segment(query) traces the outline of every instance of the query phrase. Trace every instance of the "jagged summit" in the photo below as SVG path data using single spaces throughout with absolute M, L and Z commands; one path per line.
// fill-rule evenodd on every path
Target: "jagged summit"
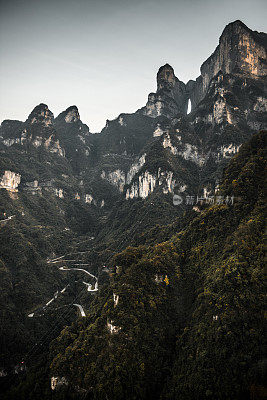
M 50 109 L 48 107 L 46 104 L 42 103 L 38 104 L 40 105 L 35 106 L 31 113 L 30 114 L 30 115 L 34 113 L 35 114 L 40 114 Z
M 47 105 L 43 103 L 41 103 L 35 107 L 29 115 L 27 121 L 28 122 L 31 124 L 37 123 L 41 123 L 47 126 L 50 125 L 52 125 L 54 119 L 54 115 L 53 114 L 49 109 Z
M 219 40 L 220 41 L 223 36 L 231 34 L 230 35 L 234 32 L 237 32 L 242 30 L 245 31 L 253 36 L 253 34 L 258 33 L 257 31 L 254 31 L 249 28 L 243 21 L 239 20 L 235 20 L 227 24 L 223 30 Z
M 166 65 L 160 67 L 157 74 L 157 91 L 158 91 L 162 89 L 170 90 L 174 88 L 174 87 L 178 82 L 182 83 L 175 75 L 173 67 L 168 64 L 164 64 Z
M 150 93 L 148 97 L 148 101 L 143 111 L 144 115 L 146 115 L 155 118 L 159 116 L 173 117 L 178 114 L 185 114 L 187 105 L 187 97 L 185 84 L 176 77 L 172 66 L 167 63 L 160 67 L 157 74 L 157 89 L 156 93 Z
M 218 46 L 208 59 L 200 67 L 201 75 L 194 81 L 187 82 L 187 90 L 194 109 L 206 95 L 211 81 L 216 77 L 219 72 L 223 74 L 236 74 L 244 77 L 260 79 L 265 77 L 267 73 L 266 66 L 266 59 L 267 37 L 266 33 L 260 33 L 250 30 L 241 20 L 237 20 L 228 24 L 224 29 L 220 37 Z
M 162 69 L 169 68 L 173 70 L 173 67 L 168 63 L 167 63 L 163 65 L 159 68 L 159 73 Z
M 172 66 L 170 64 L 166 63 L 166 64 L 160 67 L 158 71 L 157 76 L 164 76 L 166 73 L 166 75 L 171 74 L 175 76 L 174 74 L 174 70 Z
M 72 123 L 77 121 L 80 120 L 80 117 L 78 109 L 76 105 L 73 105 L 69 107 L 64 111 L 59 114 L 56 119 L 62 121 L 60 120 L 65 120 L 66 123 Z
M 223 40 L 226 36 L 228 41 L 231 41 L 232 45 L 241 49 L 243 44 L 243 46 L 247 44 L 248 49 L 248 58 L 249 56 L 249 52 L 253 51 L 253 47 L 254 48 L 258 46 L 263 46 L 266 51 L 267 43 L 267 34 L 263 32 L 253 31 L 240 20 L 236 20 L 236 21 L 229 23 L 224 29 L 221 35 L 219 41 L 219 45 Z M 258 71 L 260 75 L 266 75 L 266 68 L 262 72 Z M 234 40 L 239 39 L 239 44 Z M 251 73 L 257 74 L 257 72 L 255 71 Z M 244 39 L 245 36 L 245 41 Z
M 229 23 L 225 26 L 224 30 L 228 29 L 230 27 L 235 27 L 242 26 L 240 27 L 247 29 L 245 30 L 251 31 L 251 29 L 247 27 L 247 25 L 240 20 L 236 19 L 238 20 L 233 21 Z
M 201 74 L 207 74 L 211 68 L 214 76 L 221 70 L 225 73 L 230 73 L 238 71 L 256 76 L 262 76 L 266 75 L 266 62 L 263 61 L 266 59 L 266 42 L 264 47 L 263 40 L 259 40 L 259 36 L 266 39 L 267 35 L 264 33 L 259 33 L 250 29 L 240 20 L 236 20 L 225 27 L 219 39 L 219 43 L 214 52 L 201 66 Z

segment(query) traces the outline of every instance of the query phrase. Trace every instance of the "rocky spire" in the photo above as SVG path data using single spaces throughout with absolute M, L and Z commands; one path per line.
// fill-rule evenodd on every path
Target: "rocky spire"
M 227 25 L 224 30 L 219 40 L 219 44 L 212 55 L 201 65 L 201 75 L 209 74 L 209 77 L 215 76 L 220 70 L 224 73 L 230 73 L 239 71 L 250 75 L 259 76 L 263 76 L 267 74 L 266 67 L 266 44 L 267 35 L 263 33 L 254 32 L 248 28 L 245 24 L 238 20 Z M 265 46 L 264 43 L 264 36 L 265 38 Z
M 63 121 L 63 120 L 67 123 L 71 123 L 76 122 L 80 120 L 80 117 L 77 106 L 74 105 L 67 108 L 67 109 L 59 114 L 57 118 L 58 121 Z
M 54 117 L 53 113 L 49 110 L 47 105 L 42 103 L 41 103 L 33 109 L 33 110 L 30 114 L 27 120 L 30 124 L 40 123 L 46 126 L 51 126 L 53 122 L 54 118 Z
M 179 79 L 175 76 L 173 68 L 168 64 L 164 64 L 166 65 L 160 67 L 157 74 L 157 92 L 160 90 L 173 90 L 178 80 Z
M 192 101 L 193 109 L 203 99 L 207 92 L 210 82 L 219 72 L 223 74 L 239 74 L 257 79 L 266 76 L 267 72 L 266 67 L 266 59 L 267 37 L 266 33 L 260 33 L 250 30 L 242 21 L 238 20 L 227 25 L 224 30 L 219 40 L 219 43 L 213 54 L 201 65 L 201 75 L 196 80 L 194 84 L 190 81 L 187 85 L 187 90 Z
M 176 77 L 173 68 L 168 64 L 164 64 L 166 65 L 160 67 L 157 76 L 157 93 L 150 93 L 148 97 L 148 101 L 143 111 L 145 115 L 151 116 L 152 117 L 165 116 L 169 118 L 181 113 L 186 114 L 187 98 L 185 87 L 185 84 Z

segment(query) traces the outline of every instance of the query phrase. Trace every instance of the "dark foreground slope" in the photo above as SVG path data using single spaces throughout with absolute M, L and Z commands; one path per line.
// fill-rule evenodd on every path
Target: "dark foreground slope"
M 162 398 L 201 399 L 209 398 L 224 399 L 248 399 L 250 391 L 252 398 L 263 398 L 264 369 L 266 369 L 266 362 L 264 356 L 264 273 L 264 250 L 263 245 L 264 223 L 264 173 L 266 154 L 264 147 L 266 140 L 263 133 L 254 136 L 250 142 L 243 146 L 238 156 L 233 159 L 225 173 L 220 195 L 234 195 L 236 199 L 233 206 L 219 205 L 212 207 L 195 220 L 180 238 L 178 248 L 185 252 L 180 262 L 188 307 L 188 314 L 185 325 L 177 341 L 177 354 L 171 378 Z
M 221 203 L 222 198 L 234 197 L 234 204 L 214 204 L 206 209 L 184 230 L 173 236 L 171 240 L 154 246 L 130 247 L 115 257 L 114 263 L 117 267 L 117 273 L 113 275 L 110 285 L 103 288 L 88 317 L 82 322 L 65 329 L 51 347 L 51 376 L 57 377 L 59 382 L 69 382 L 64 385 L 56 384 L 55 399 L 70 396 L 92 399 L 234 399 L 264 398 L 263 379 L 264 366 L 263 345 L 263 267 L 264 197 L 265 133 L 254 135 L 233 159 L 224 174 L 224 180 L 216 202 Z

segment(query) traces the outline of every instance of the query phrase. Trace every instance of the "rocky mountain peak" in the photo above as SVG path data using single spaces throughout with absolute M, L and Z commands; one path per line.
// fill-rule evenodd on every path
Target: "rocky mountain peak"
M 214 55 L 220 54 L 220 66 L 222 71 L 226 73 L 231 73 L 234 71 L 239 71 L 251 75 L 258 76 L 262 76 L 266 75 L 266 65 L 263 61 L 266 57 L 266 41 L 267 35 L 262 33 L 254 32 L 247 27 L 242 21 L 238 20 L 227 25 L 224 30 L 219 40 L 219 44 L 211 58 Z M 265 47 L 264 44 L 264 40 L 262 40 L 265 36 Z M 204 63 L 202 67 L 203 68 L 205 63 Z
M 158 91 L 162 89 L 170 89 L 174 87 L 178 79 L 176 77 L 174 73 L 174 69 L 168 64 L 164 64 L 166 65 L 160 67 L 158 72 L 157 75 L 157 89 Z
M 58 115 L 57 120 L 60 121 L 64 120 L 67 123 L 71 123 L 76 122 L 80 120 L 80 117 L 79 112 L 77 106 L 74 105 L 67 108 L 67 109 Z
M 150 93 L 148 97 L 148 101 L 144 110 L 144 114 L 154 118 L 160 116 L 173 117 L 178 114 L 186 114 L 186 110 L 188 98 L 185 84 L 181 81 L 175 76 L 174 69 L 167 63 L 160 67 L 157 74 L 157 89 L 156 93 Z
M 222 34 L 223 36 L 223 33 L 229 29 L 237 29 L 241 28 L 246 30 L 252 32 L 250 28 L 249 28 L 240 20 L 236 20 L 232 22 L 231 22 L 225 26 L 224 30 Z
M 250 30 L 242 21 L 238 20 L 227 25 L 224 30 L 219 40 L 219 43 L 212 55 L 203 63 L 200 69 L 201 74 L 193 83 L 192 81 L 186 86 L 194 109 L 200 101 L 204 98 L 207 93 L 211 80 L 216 77 L 219 73 L 226 74 L 237 75 L 254 79 L 260 79 L 265 77 L 267 73 L 266 64 L 267 34 Z
M 54 118 L 54 116 L 52 112 L 51 112 L 46 104 L 41 103 L 37 106 L 36 106 L 30 114 L 27 120 L 30 124 L 41 123 L 46 126 L 48 126 L 52 125 Z
M 219 43 L 222 41 L 225 36 L 232 37 L 234 33 L 234 35 L 241 35 L 245 33 L 252 35 L 253 35 L 253 31 L 249 28 L 240 20 L 236 20 L 232 22 L 231 22 L 225 26 L 225 27 L 219 39 Z

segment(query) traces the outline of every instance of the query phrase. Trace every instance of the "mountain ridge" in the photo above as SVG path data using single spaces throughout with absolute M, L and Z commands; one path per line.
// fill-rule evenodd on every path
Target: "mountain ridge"
M 204 291 L 212 287 L 215 298 L 217 280 L 229 303 L 232 293 L 222 285 L 224 277 L 232 289 L 230 276 L 240 267 L 245 277 L 246 269 L 240 260 L 235 264 L 239 249 L 246 260 L 241 235 L 253 251 L 253 266 L 248 266 L 249 282 L 253 286 L 253 274 L 260 275 L 261 271 L 254 262 L 261 261 L 261 252 L 254 251 L 261 248 L 262 184 L 261 172 L 263 165 L 264 130 L 267 126 L 266 76 L 262 75 L 265 62 L 261 58 L 265 35 L 244 28 L 242 23 L 236 21 L 226 28 L 214 53 L 204 62 L 203 75 L 186 84 L 179 80 L 169 64 L 160 67 L 157 76 L 157 92 L 149 94 L 147 104 L 133 113 L 121 113 L 116 119 L 107 122 L 101 133 L 93 134 L 81 120 L 77 106 L 70 106 L 55 117 L 46 104 L 41 103 L 34 108 L 24 122 L 4 119 L 0 128 L 0 240 L 3 251 L 0 260 L 2 283 L 3 332 L 6 339 L 1 347 L 1 373 L 8 399 L 18 399 L 19 388 L 24 387 L 21 399 L 51 398 L 50 377 L 54 398 L 80 398 L 85 390 L 90 399 L 145 399 L 176 399 L 180 392 L 185 400 L 195 397 L 194 382 L 198 382 L 199 400 L 212 398 L 212 384 L 223 400 L 231 397 L 230 374 L 225 374 L 226 390 L 218 384 L 217 368 L 221 372 L 220 364 L 211 374 L 204 366 L 212 360 L 209 346 L 203 341 L 204 353 L 193 345 L 198 333 L 210 340 L 216 315 L 208 304 L 201 317 L 201 299 L 212 295 Z M 239 387 L 232 390 L 241 400 L 249 398 L 250 385 L 262 385 L 260 381 L 246 363 L 249 378 L 243 391 L 240 376 L 235 372 Z M 187 359 L 189 385 L 186 390 L 186 374 L 182 367 Z M 192 354 L 199 358 L 204 372 L 191 360 Z M 229 276 L 212 269 L 216 263 L 221 265 L 221 271 L 230 271 Z M 260 301 L 260 283 L 257 279 L 257 292 L 251 298 Z M 259 332 L 257 338 L 251 338 L 255 351 L 261 338 Z M 222 239 L 223 254 L 227 262 L 221 256 L 221 246 L 213 231 Z M 217 351 L 217 358 L 225 365 L 224 355 Z M 192 111 L 187 115 L 188 99 L 192 101 Z M 51 327 L 43 344 L 42 331 L 49 329 Z M 201 384 L 210 373 L 210 380 L 206 387 Z M 238 352 L 238 362 L 246 362 Z M 257 372 L 256 361 L 249 352 Z M 21 362 L 30 370 L 26 374 Z M 220 195 L 222 204 L 215 204 Z M 172 359 L 174 351 L 179 362 Z M 104 364 L 106 373 L 99 372 Z M 46 358 L 53 367 L 51 373 Z M 14 381 L 9 393 L 11 377 Z M 156 344 L 151 352 L 150 344 Z M 252 242 L 247 238 L 251 232 Z

